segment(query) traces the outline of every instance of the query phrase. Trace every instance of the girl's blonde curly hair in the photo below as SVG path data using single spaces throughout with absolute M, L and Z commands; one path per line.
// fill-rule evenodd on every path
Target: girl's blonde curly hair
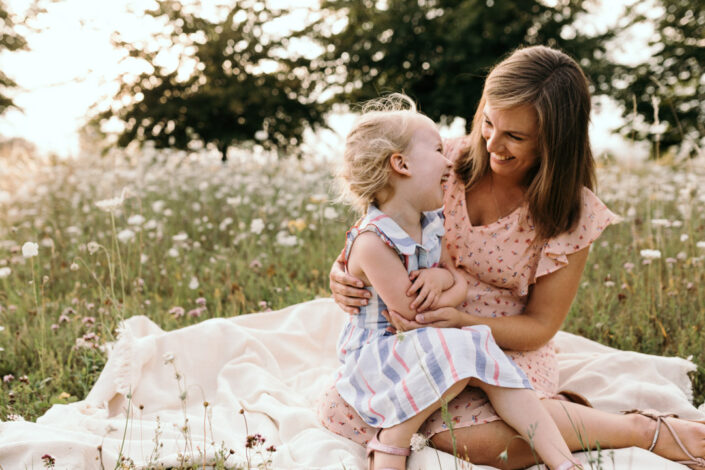
M 414 123 L 418 123 L 419 117 L 429 119 L 417 111 L 416 105 L 412 99 L 404 94 L 396 93 L 369 101 L 362 105 L 362 114 L 355 122 L 346 138 L 342 165 L 336 175 L 341 194 L 340 199 L 350 204 L 361 213 L 365 213 L 370 204 L 379 205 L 382 201 L 378 200 L 379 193 L 388 187 L 390 174 L 389 157 L 396 153 L 402 153 L 407 149 L 415 128 Z

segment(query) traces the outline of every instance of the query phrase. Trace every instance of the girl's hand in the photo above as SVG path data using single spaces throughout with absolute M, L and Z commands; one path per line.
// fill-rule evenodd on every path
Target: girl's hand
M 453 285 L 453 278 L 451 273 L 444 269 L 436 268 L 429 268 L 420 270 L 412 271 L 409 276 L 412 283 L 405 295 L 410 297 L 417 293 L 417 295 L 410 305 L 411 309 L 421 312 L 433 307 L 443 291 L 448 287 Z
M 367 300 L 371 295 L 364 287 L 363 281 L 345 272 L 343 261 L 343 254 L 341 253 L 332 265 L 329 277 L 332 296 L 337 305 L 350 314 L 355 314 L 359 313 L 359 306 L 367 305 Z
M 385 316 L 392 326 L 387 329 L 392 333 L 408 331 L 426 326 L 419 323 L 415 321 L 408 320 L 401 315 L 397 312 L 393 310 L 384 310 L 381 315 Z
M 435 310 L 430 310 L 416 315 L 414 323 L 420 325 L 419 327 L 457 328 L 460 328 L 466 326 L 471 326 L 473 323 L 469 321 L 469 316 L 455 308 L 449 307 L 442 307 Z

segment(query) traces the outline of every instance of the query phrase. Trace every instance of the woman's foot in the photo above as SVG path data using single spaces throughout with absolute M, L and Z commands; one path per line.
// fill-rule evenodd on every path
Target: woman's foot
M 380 429 L 370 441 L 367 445 L 368 470 L 405 470 L 406 466 L 406 459 L 411 451 L 409 447 L 408 436 L 405 440 L 402 436 L 397 436 L 393 429 Z
M 637 412 L 636 418 L 640 421 L 639 428 L 644 430 L 641 446 L 669 460 L 680 462 L 694 470 L 705 470 L 705 422 L 693 421 L 678 418 L 653 412 Z

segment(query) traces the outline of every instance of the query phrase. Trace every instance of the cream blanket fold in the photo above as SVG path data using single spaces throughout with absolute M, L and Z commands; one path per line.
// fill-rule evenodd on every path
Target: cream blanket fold
M 3 469 L 42 468 L 41 456 L 48 453 L 56 459 L 56 469 L 101 468 L 113 468 L 121 450 L 139 468 L 152 464 L 177 465 L 189 454 L 200 464 L 222 450 L 229 455 L 226 464 L 245 463 L 244 443 L 247 435 L 260 434 L 267 440 L 261 448 L 276 445 L 271 467 L 278 469 L 348 469 L 365 468 L 363 447 L 327 431 L 317 420 L 314 403 L 338 367 L 334 345 L 346 315 L 329 299 L 319 299 L 275 311 L 207 321 L 166 333 L 143 315 L 127 319 L 102 374 L 84 401 L 54 406 L 35 422 L 0 422 L 0 464 Z M 651 356 L 616 350 L 564 332 L 557 334 L 562 387 L 584 394 L 598 408 L 615 411 L 640 407 L 676 412 L 691 419 L 705 416 L 691 405 L 691 391 L 687 373 L 696 367 L 686 359 Z M 681 469 L 686 468 L 637 448 L 602 452 L 603 469 Z M 409 461 L 408 469 L 456 468 L 453 456 L 427 448 L 413 454 Z M 264 455 L 251 450 L 249 457 L 254 466 Z M 460 463 L 457 468 L 490 468 Z M 586 463 L 590 454 L 576 454 Z

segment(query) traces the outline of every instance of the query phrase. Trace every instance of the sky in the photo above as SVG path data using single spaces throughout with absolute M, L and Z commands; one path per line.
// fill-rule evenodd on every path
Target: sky
M 23 111 L 10 110 L 0 117 L 0 135 L 4 138 L 19 136 L 33 142 L 41 154 L 53 153 L 61 157 L 76 156 L 79 152 L 78 130 L 85 121 L 86 114 L 94 103 L 108 99 L 117 91 L 116 76 L 128 70 L 125 63 L 120 63 L 121 53 L 113 48 L 110 41 L 113 31 L 118 30 L 128 39 L 137 40 L 144 38 L 154 23 L 146 23 L 144 18 L 129 11 L 142 11 L 153 3 L 149 0 L 62 0 L 48 6 L 46 13 L 38 17 L 32 24 L 40 32 L 32 32 L 21 27 L 17 29 L 27 40 L 31 51 L 0 54 L 0 68 L 21 86 L 11 94 Z M 609 133 L 622 122 L 616 105 L 608 100 L 601 100 L 599 108 L 593 115 L 592 142 L 597 154 L 609 150 L 617 154 L 640 158 L 645 150 Z M 648 48 L 644 46 L 649 33 L 648 28 L 635 29 L 626 33 L 611 51 L 618 60 L 628 63 L 637 63 L 648 58 Z M 625 4 L 631 0 L 596 0 L 590 7 L 591 13 L 583 22 L 582 28 L 600 30 L 618 21 Z M 327 142 L 343 136 L 351 124 L 351 119 L 345 115 L 332 117 L 330 123 L 337 135 L 317 136 Z M 317 0 L 269 0 L 278 5 L 303 7 Z M 11 11 L 21 12 L 27 0 L 5 0 Z M 462 122 L 457 122 L 449 129 L 444 129 L 445 136 L 457 135 L 462 132 Z

